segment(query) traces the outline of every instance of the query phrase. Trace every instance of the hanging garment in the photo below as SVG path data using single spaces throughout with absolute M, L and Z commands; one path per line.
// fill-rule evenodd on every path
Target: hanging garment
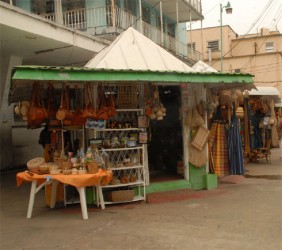
M 235 175 L 243 175 L 244 173 L 244 166 L 243 151 L 241 137 L 239 129 L 239 123 L 235 113 L 235 106 L 233 103 L 233 113 L 231 118 L 231 122 L 229 130 L 228 140 L 229 158 L 230 174 Z
M 228 153 L 228 149 L 227 134 L 226 130 L 225 125 L 222 121 L 214 121 L 212 124 L 211 131 L 209 139 L 209 145 L 211 153 L 212 160 L 209 162 L 213 162 L 213 166 L 214 172 L 218 177 L 222 177 L 227 175 L 229 174 Z

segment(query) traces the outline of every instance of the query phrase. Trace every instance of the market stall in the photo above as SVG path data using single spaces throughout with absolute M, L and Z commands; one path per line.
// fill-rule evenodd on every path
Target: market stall
M 248 135 L 250 139 L 251 157 L 251 161 L 256 162 L 266 161 L 270 162 L 270 148 L 279 148 L 279 117 L 275 111 L 275 105 L 281 102 L 279 97 L 280 93 L 276 88 L 272 87 L 257 87 L 257 90 L 252 90 L 248 92 L 249 97 L 246 100 L 246 107 L 248 111 L 248 118 L 250 122 L 249 131 Z
M 253 89 L 252 76 L 248 74 L 236 74 L 209 72 L 196 72 L 191 68 L 154 44 L 156 55 L 160 63 L 152 63 L 151 53 L 145 52 L 145 48 L 149 47 L 148 41 L 144 42 L 133 40 L 140 35 L 133 34 L 125 39 L 125 45 L 128 49 L 118 56 L 120 62 L 113 65 L 121 65 L 121 60 L 127 65 L 131 65 L 127 59 L 132 60 L 132 68 L 118 69 L 29 66 L 15 67 L 12 72 L 11 83 L 10 103 L 17 103 L 21 101 L 19 109 L 23 101 L 29 101 L 28 114 L 33 106 L 45 109 L 43 121 L 31 124 L 27 121 L 28 128 L 32 129 L 38 126 L 52 125 L 46 129 L 52 132 L 51 137 L 56 147 L 49 159 L 54 162 L 54 158 L 65 167 L 89 171 L 93 165 L 96 170 L 100 168 L 113 171 L 113 177 L 109 185 L 102 187 L 105 198 L 105 204 L 142 200 L 146 199 L 145 193 L 170 188 L 186 188 L 191 187 L 189 180 L 200 180 L 196 175 L 196 168 L 201 169 L 204 175 L 209 173 L 207 142 L 207 137 L 209 133 L 208 117 L 212 117 L 214 111 L 211 107 L 214 96 L 224 89 Z M 169 185 L 165 182 L 157 185 L 150 181 L 150 174 L 153 170 L 148 159 L 151 152 L 147 145 L 153 144 L 151 140 L 153 136 L 156 144 L 161 150 L 155 155 L 161 164 L 166 161 L 165 156 L 176 155 L 182 163 L 182 173 L 174 183 Z M 163 146 L 177 145 L 171 136 L 162 136 L 165 130 L 177 135 L 176 139 L 180 139 L 180 147 L 174 155 L 171 151 L 172 147 L 167 148 Z M 98 57 L 113 61 L 106 52 L 116 51 L 113 46 Z M 40 85 L 36 87 L 41 93 L 32 99 L 35 83 Z M 178 163 L 170 163 L 170 171 L 176 171 Z M 112 199 L 113 194 L 120 191 L 125 196 Z M 143 52 L 124 56 L 124 52 L 136 51 Z M 104 67 L 105 60 L 100 64 L 94 60 L 90 63 Z M 55 94 L 48 94 L 48 88 L 52 85 Z M 62 175 L 70 173 L 67 169 L 63 169 Z M 78 124 L 74 124 L 74 117 L 78 117 Z M 196 154 L 191 154 L 191 150 L 198 150 Z M 56 104 L 51 110 L 49 103 Z M 190 167 L 191 161 L 198 166 Z M 49 102 L 50 96 L 56 99 Z M 204 135 L 204 140 L 198 137 Z M 98 112 L 102 117 L 97 117 Z M 121 37 L 116 41 L 122 41 Z M 198 123 L 195 122 L 197 116 Z

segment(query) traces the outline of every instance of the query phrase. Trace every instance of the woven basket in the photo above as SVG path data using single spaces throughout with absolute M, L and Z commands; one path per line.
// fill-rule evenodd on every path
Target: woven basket
M 120 190 L 118 191 L 111 191 L 109 194 L 109 200 L 113 202 L 117 202 L 132 201 L 134 197 L 134 190 Z
M 53 162 L 57 165 L 59 169 L 66 169 L 66 165 L 69 164 L 67 160 L 67 158 L 55 157 L 53 157 Z
M 87 165 L 87 169 L 89 173 L 94 174 L 98 173 L 98 171 L 99 167 L 97 163 L 93 161 L 94 162 L 87 162 L 86 167 Z

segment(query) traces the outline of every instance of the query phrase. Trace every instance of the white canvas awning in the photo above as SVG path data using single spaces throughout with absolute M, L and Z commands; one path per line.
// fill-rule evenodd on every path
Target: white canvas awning
M 134 29 L 130 27 L 120 35 L 114 41 L 111 45 L 104 49 L 99 53 L 84 66 L 87 68 L 125 70 L 134 70 L 157 71 L 162 71 L 188 72 L 195 72 L 192 68 L 152 41 Z
M 257 87 L 257 89 L 252 89 L 249 93 L 250 96 L 262 96 L 266 97 L 266 96 L 271 97 L 275 100 L 274 101 L 278 103 L 281 102 L 281 99 L 279 98 L 280 94 L 279 90 L 277 88 L 273 87 Z

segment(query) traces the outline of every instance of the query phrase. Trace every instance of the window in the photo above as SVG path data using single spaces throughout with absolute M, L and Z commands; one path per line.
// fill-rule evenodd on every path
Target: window
M 192 50 L 194 53 L 195 49 L 195 43 L 189 43 L 187 44 L 188 50 L 188 54 L 192 54 Z
M 265 51 L 268 52 L 274 52 L 274 42 L 266 42 L 265 47 Z
M 150 24 L 150 9 L 148 7 L 144 7 L 143 5 L 142 10 L 142 20 L 145 22 Z
M 124 0 L 124 9 L 128 11 L 129 13 L 134 14 L 134 7 L 135 1 L 129 0 Z
M 167 26 L 167 32 L 169 36 L 174 37 L 175 37 L 175 24 L 173 23 L 169 24 Z
M 191 49 L 195 50 L 195 42 L 191 43 L 188 43 L 187 45 L 189 50 L 193 50 Z
M 211 51 L 218 51 L 219 49 L 219 41 L 217 40 L 215 41 L 208 41 L 208 48 L 211 48 Z
M 235 73 L 241 73 L 241 69 L 235 69 Z

